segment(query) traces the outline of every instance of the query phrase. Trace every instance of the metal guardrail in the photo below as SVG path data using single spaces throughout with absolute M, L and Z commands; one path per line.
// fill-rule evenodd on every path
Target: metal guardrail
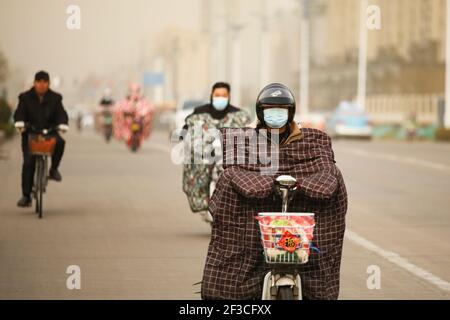
M 441 115 L 442 96 L 438 95 L 422 95 L 413 94 L 409 95 L 379 95 L 367 97 L 366 104 L 366 111 L 370 114 L 373 124 L 400 124 L 411 118 L 413 116 L 415 116 L 417 122 L 421 124 L 439 124 Z

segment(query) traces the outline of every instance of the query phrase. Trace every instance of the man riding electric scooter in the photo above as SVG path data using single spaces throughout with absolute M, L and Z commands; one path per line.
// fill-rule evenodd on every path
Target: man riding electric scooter
M 271 269 L 264 258 L 259 225 L 256 219 L 259 213 L 280 212 L 282 200 L 275 190 L 281 176 L 291 176 L 296 186 L 291 186 L 292 196 L 289 202 L 288 212 L 314 213 L 315 227 L 311 245 L 317 250 L 311 250 L 308 262 L 297 266 L 297 272 L 301 279 L 301 299 L 337 299 L 339 293 L 340 267 L 347 206 L 347 194 L 343 178 L 335 163 L 331 142 L 328 135 L 316 129 L 300 128 L 293 120 L 296 108 L 295 100 L 290 90 L 284 85 L 275 83 L 267 86 L 261 91 L 256 102 L 257 128 L 241 129 L 247 137 L 254 133 L 261 134 L 275 148 L 271 149 L 271 159 L 277 159 L 274 171 L 263 171 L 267 163 L 249 161 L 259 149 L 254 146 L 246 147 L 238 162 L 233 162 L 243 145 L 230 143 L 227 129 L 222 131 L 223 166 L 224 170 L 217 183 L 209 208 L 214 220 L 203 277 L 201 294 L 203 299 L 261 299 L 265 276 Z M 265 140 L 258 140 L 258 145 Z

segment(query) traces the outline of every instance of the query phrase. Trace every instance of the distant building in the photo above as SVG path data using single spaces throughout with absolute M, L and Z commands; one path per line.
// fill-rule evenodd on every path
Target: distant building
M 439 94 L 444 92 L 445 63 L 445 0 L 374 0 L 368 2 L 381 8 L 381 30 L 370 30 L 368 36 L 368 73 L 367 94 Z M 324 44 L 311 53 L 312 60 L 311 75 L 311 105 L 321 108 L 333 107 L 341 100 L 354 98 L 356 94 L 357 71 L 359 40 L 359 0 L 347 0 L 331 1 L 323 1 L 323 11 L 311 19 L 315 21 L 312 42 L 324 42 Z
M 154 56 L 165 76 L 164 89 L 164 101 L 178 103 L 185 99 L 201 99 L 206 98 L 209 93 L 208 76 L 209 69 L 208 60 L 208 40 L 204 33 L 175 28 L 170 28 L 160 35 L 154 54 Z
M 241 71 L 240 88 L 232 88 L 240 91 L 243 105 L 251 105 L 262 86 L 266 83 L 277 81 L 285 83 L 293 89 L 295 95 L 300 99 L 299 88 L 301 47 L 300 19 L 302 13 L 300 0 L 226 0 L 203 0 L 203 31 L 208 41 L 208 83 L 219 80 L 230 81 L 233 87 L 233 47 L 238 35 L 240 40 L 240 53 L 238 61 Z M 368 4 L 380 6 L 381 12 L 381 30 L 370 30 L 368 34 L 368 60 L 367 95 L 392 94 L 442 94 L 444 90 L 445 62 L 445 0 L 371 0 Z M 342 100 L 351 100 L 355 98 L 357 90 L 360 8 L 360 0 L 314 0 L 310 2 L 310 91 L 309 95 L 311 111 L 332 109 Z

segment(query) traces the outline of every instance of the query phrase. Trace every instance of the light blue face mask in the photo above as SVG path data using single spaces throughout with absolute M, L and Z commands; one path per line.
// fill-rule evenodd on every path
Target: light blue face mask
M 213 101 L 212 102 L 213 106 L 216 110 L 221 111 L 225 109 L 228 105 L 228 98 L 222 97 L 213 97 Z
M 283 108 L 269 108 L 271 109 L 266 109 L 263 111 L 264 115 L 264 120 L 267 126 L 271 128 L 278 129 L 283 127 L 287 123 L 288 119 L 288 110 Z

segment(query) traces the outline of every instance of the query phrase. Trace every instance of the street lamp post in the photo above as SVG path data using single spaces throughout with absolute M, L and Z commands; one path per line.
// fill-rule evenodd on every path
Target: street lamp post
M 242 26 L 238 25 L 234 25 L 230 28 L 232 28 L 233 39 L 232 48 L 232 62 L 231 60 L 232 66 L 232 83 L 234 88 L 233 99 L 233 103 L 238 106 L 242 105 L 241 104 L 241 39 L 240 35 Z
M 444 124 L 445 128 L 450 128 L 450 0 L 447 0 L 446 3 L 446 73 L 445 96 L 445 103 Z
M 360 21 L 359 44 L 359 52 L 358 75 L 357 100 L 358 104 L 361 108 L 365 109 L 366 97 L 366 89 L 367 67 L 367 30 L 366 21 L 368 2 L 367 0 L 360 0 Z
M 268 27 L 267 4 L 267 0 L 261 0 L 260 17 L 259 15 L 261 26 L 260 46 L 259 51 L 259 87 L 262 88 L 268 84 L 270 76 L 270 67 L 269 63 L 270 59 L 270 47 L 268 39 L 269 35 L 268 34 Z
M 310 20 L 309 4 L 310 0 L 300 0 L 302 16 L 301 19 L 301 51 L 300 74 L 300 110 L 303 115 L 307 115 L 309 112 L 309 67 L 310 35 Z
M 180 49 L 179 46 L 179 41 L 178 37 L 173 40 L 172 55 L 172 92 L 174 101 L 177 103 L 179 102 L 179 86 L 178 79 L 179 73 L 178 62 Z

